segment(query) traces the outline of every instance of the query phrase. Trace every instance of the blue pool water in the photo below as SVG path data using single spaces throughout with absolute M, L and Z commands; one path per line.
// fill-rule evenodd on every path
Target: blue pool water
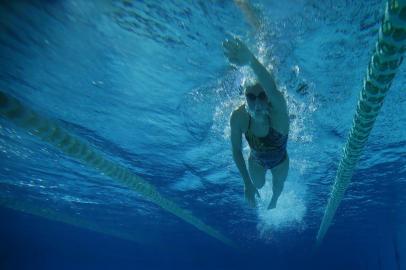
M 274 1 L 260 0 L 251 2 L 252 19 L 233 1 L 1 1 L 0 9 L 0 91 L 20 101 L 24 106 L 53 121 L 100 153 L 105 158 L 139 176 L 155 187 L 158 192 L 232 241 L 236 247 L 231 247 L 163 209 L 127 186 L 59 150 L 23 129 L 8 119 L 0 116 L 0 269 L 319 269 L 406 269 L 406 130 L 405 65 L 401 66 L 375 124 L 346 194 L 322 245 L 316 251 L 315 241 L 356 106 L 368 63 L 377 38 L 386 1 Z M 238 87 L 248 70 L 231 68 L 223 54 L 221 42 L 231 35 L 238 35 L 276 76 L 278 85 L 287 98 L 291 123 L 288 147 L 291 164 L 288 179 L 275 211 L 265 210 L 272 193 L 269 182 L 260 192 L 262 198 L 257 209 L 249 208 L 244 200 L 242 180 L 231 156 L 229 114 L 244 100 Z M 245 143 L 244 156 L 249 153 Z

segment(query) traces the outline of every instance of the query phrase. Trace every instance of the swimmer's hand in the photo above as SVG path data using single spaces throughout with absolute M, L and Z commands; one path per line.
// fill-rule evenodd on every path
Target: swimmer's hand
M 256 203 L 255 196 L 256 194 L 259 198 L 260 196 L 260 195 L 257 189 L 251 184 L 246 184 L 244 189 L 245 197 L 247 201 L 249 206 L 252 207 L 256 207 Z
M 231 37 L 233 38 L 226 39 L 222 44 L 224 49 L 224 53 L 227 58 L 228 58 L 229 62 L 235 65 L 240 66 L 248 65 L 253 57 L 253 55 L 248 48 L 240 39 L 236 37 Z

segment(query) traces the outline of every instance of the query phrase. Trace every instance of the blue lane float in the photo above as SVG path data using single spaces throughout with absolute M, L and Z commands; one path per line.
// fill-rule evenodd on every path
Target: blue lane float
M 375 49 L 368 66 L 355 115 L 353 119 L 353 124 L 346 143 L 344 147 L 343 155 L 339 164 L 333 188 L 318 232 L 316 243 L 320 245 L 331 223 L 337 209 L 343 197 L 345 191 L 351 179 L 357 163 L 362 153 L 363 149 L 384 101 L 384 99 L 403 60 L 403 55 L 406 50 L 406 0 L 389 0 L 386 5 L 384 17 L 379 30 L 379 34 Z
M 26 107 L 16 99 L 0 91 L 0 115 L 8 119 L 20 127 L 23 128 L 43 141 L 49 143 L 58 148 L 66 154 L 80 160 L 86 165 L 103 173 L 112 179 L 128 187 L 137 192 L 145 198 L 159 206 L 163 209 L 175 215 L 208 235 L 217 239 L 230 246 L 234 247 L 233 242 L 222 234 L 193 215 L 190 211 L 183 209 L 172 201 L 164 197 L 150 184 L 147 181 L 136 175 L 126 168 L 111 161 L 103 157 L 102 153 L 95 150 L 85 141 L 71 134 L 66 130 L 58 125 L 56 121 L 51 120 L 41 116 L 32 110 Z

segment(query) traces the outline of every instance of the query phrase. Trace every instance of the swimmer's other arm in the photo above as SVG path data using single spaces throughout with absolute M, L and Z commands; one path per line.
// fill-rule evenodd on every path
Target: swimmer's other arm
M 241 175 L 243 179 L 245 192 L 245 196 L 250 206 L 255 206 L 255 194 L 258 192 L 252 183 L 248 172 L 242 152 L 241 147 L 242 149 L 242 134 L 239 122 L 238 115 L 239 111 L 237 110 L 232 113 L 230 120 L 231 134 L 232 152 L 233 158 Z

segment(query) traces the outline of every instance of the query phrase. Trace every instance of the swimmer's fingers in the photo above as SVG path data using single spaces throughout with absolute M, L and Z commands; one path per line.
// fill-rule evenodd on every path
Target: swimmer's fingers
M 225 40 L 222 44 L 225 51 L 227 52 L 231 52 L 236 50 L 236 46 L 232 43 L 233 42 L 229 40 Z
M 237 37 L 234 36 L 226 39 L 225 40 L 222 44 L 225 49 L 230 50 L 238 50 L 241 46 L 242 48 L 242 41 Z
M 239 59 L 238 54 L 235 50 L 226 48 L 225 47 L 224 54 L 227 58 L 231 64 L 238 64 L 240 62 Z
M 247 198 L 247 202 L 249 207 L 253 207 L 253 203 L 252 200 L 248 199 Z
M 239 39 L 239 37 L 235 34 L 231 32 L 228 32 L 228 30 L 225 34 L 225 39 L 230 41 L 231 40 Z
M 255 195 L 255 191 L 251 188 L 254 188 L 250 186 L 246 186 L 245 189 L 245 198 L 249 206 L 255 208 L 256 206 Z
M 249 56 L 247 58 L 248 53 L 244 49 L 244 47 L 232 42 L 233 41 L 226 41 L 223 43 L 224 49 L 224 54 L 228 59 L 230 63 L 238 66 L 242 66 L 246 64 L 248 61 Z
M 256 190 L 256 195 L 259 197 L 257 198 L 261 198 L 260 194 L 258 190 Z
M 225 40 L 222 44 L 224 49 L 224 53 L 227 58 L 230 58 L 232 55 L 233 50 L 228 40 Z
M 256 206 L 256 204 L 255 197 L 251 198 L 248 200 L 248 203 L 250 207 L 255 208 Z
M 247 197 L 245 198 L 247 203 L 249 207 L 252 207 L 252 201 L 249 197 L 245 196 Z

